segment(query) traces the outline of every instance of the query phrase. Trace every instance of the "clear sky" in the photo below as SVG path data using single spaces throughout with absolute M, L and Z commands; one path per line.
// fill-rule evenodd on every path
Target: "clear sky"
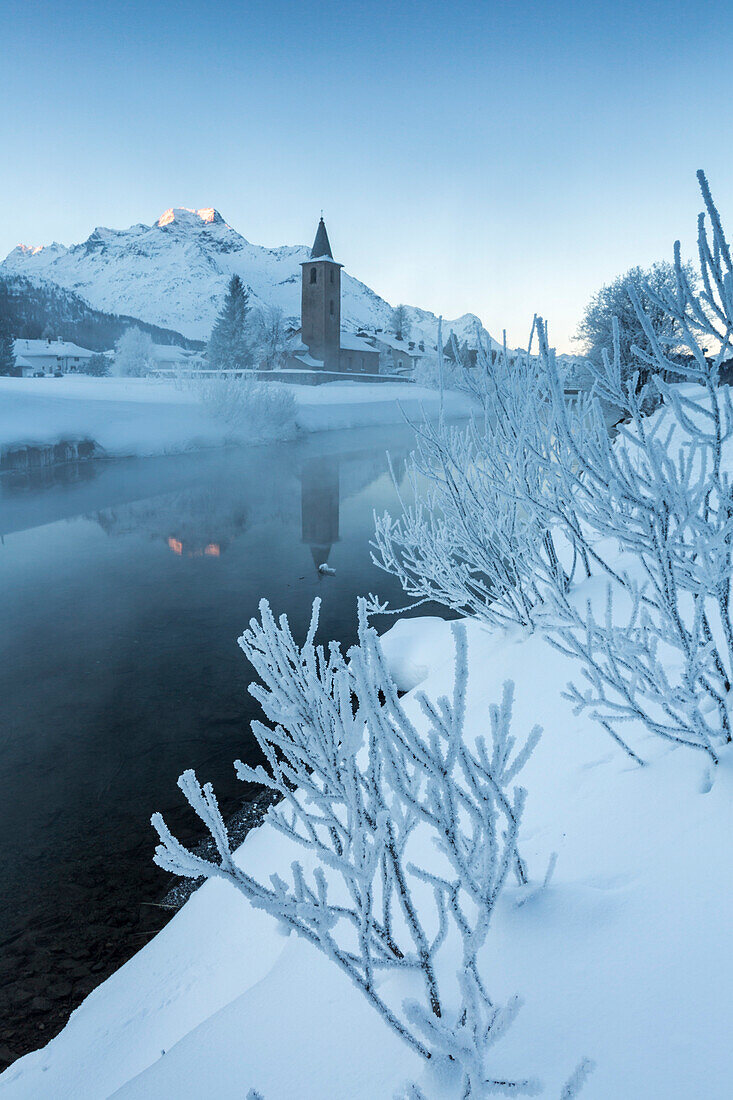
M 733 24 L 731 0 L 538 1 L 452 0 L 261 0 L 2 0 L 0 42 L 0 182 L 4 199 L 0 221 L 0 253 L 19 243 L 79 242 L 98 224 L 119 228 L 155 220 L 168 206 L 214 207 L 250 241 L 268 245 L 310 243 L 322 207 L 335 253 L 350 271 L 392 302 L 414 303 L 451 317 L 473 310 L 497 338 L 505 327 L 512 345 L 524 341 L 535 310 L 548 318 L 557 347 L 567 351 L 580 314 L 591 292 L 630 266 L 670 256 L 675 237 L 691 252 L 700 202 L 694 172 L 705 167 L 724 218 L 733 224 L 730 44 Z

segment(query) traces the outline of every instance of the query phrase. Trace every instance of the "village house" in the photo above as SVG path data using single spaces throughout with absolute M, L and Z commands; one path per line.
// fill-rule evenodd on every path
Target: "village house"
M 190 364 L 196 357 L 196 353 L 182 348 L 176 345 L 168 345 L 152 344 L 152 355 L 155 362 L 155 372 L 165 373 Z
M 423 341 L 413 341 L 402 339 L 394 334 L 378 330 L 373 335 L 361 330 L 357 335 L 366 338 L 380 353 L 383 371 L 394 374 L 411 374 L 420 361 L 427 354 L 425 345 Z
M 48 339 L 15 339 L 14 344 L 16 366 L 22 370 L 23 376 L 32 376 L 39 373 L 52 374 L 59 372 L 65 373 L 82 370 L 85 363 L 96 353 L 60 338 Z

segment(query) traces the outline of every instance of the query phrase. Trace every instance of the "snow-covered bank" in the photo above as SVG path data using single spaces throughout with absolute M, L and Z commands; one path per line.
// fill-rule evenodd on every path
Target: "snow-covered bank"
M 552 885 L 528 899 L 513 887 L 506 891 L 492 923 L 485 969 L 491 992 L 500 1002 L 519 991 L 526 1005 L 494 1054 L 497 1071 L 540 1076 L 554 1097 L 581 1055 L 598 1063 L 582 1095 L 590 1100 L 721 1099 L 729 1095 L 733 1058 L 728 1040 L 732 956 L 722 892 L 731 880 L 730 836 L 733 775 L 730 759 L 722 763 L 708 793 L 702 754 L 661 749 L 658 740 L 642 740 L 650 766 L 639 768 L 587 717 L 575 717 L 560 693 L 575 667 L 537 634 L 489 630 L 469 622 L 468 735 L 485 733 L 488 705 L 498 700 L 507 677 L 516 680 L 514 728 L 519 737 L 540 720 L 545 735 L 522 775 L 529 794 L 520 841 L 533 881 L 542 880 L 551 852 L 560 855 Z M 19 1061 L 0 1078 L 0 1096 L 9 1100 L 122 1097 L 191 1098 L 206 1095 L 239 1100 L 254 1088 L 267 1100 L 388 1100 L 411 1077 L 428 1089 L 424 1065 L 392 1033 L 343 975 L 301 939 L 284 938 L 268 916 L 251 908 L 226 882 L 206 883 L 157 937 L 88 998 L 49 1046 Z M 423 623 L 400 624 L 385 646 L 433 698 L 451 691 L 454 649 L 449 625 L 431 618 L 428 644 Z M 266 825 L 248 838 L 237 856 L 250 872 L 265 882 L 275 870 L 286 876 L 294 852 L 288 841 Z M 602 593 L 592 580 L 578 590 L 578 599 Z
M 259 441 L 256 425 L 234 427 L 216 418 L 200 403 L 196 391 L 167 381 L 130 378 L 98 378 L 67 376 L 60 378 L 0 378 L 0 450 L 18 446 L 51 444 L 68 439 L 93 439 L 109 456 L 162 454 L 198 448 Z M 439 399 L 437 392 L 405 384 L 338 383 L 317 387 L 290 386 L 297 405 L 296 422 L 298 429 L 308 432 L 402 422 L 404 414 L 414 417 L 438 415 Z M 470 401 L 458 393 L 447 393 L 445 407 L 448 416 L 462 416 L 470 413 Z
M 406 383 L 352 383 L 336 382 L 316 387 L 294 387 L 298 407 L 297 422 L 304 431 L 316 431 L 402 423 L 405 416 L 415 420 L 438 417 L 440 409 L 440 397 L 437 390 Z M 466 395 L 453 391 L 447 391 L 444 396 L 444 410 L 447 417 L 465 417 L 470 415 L 473 407 L 471 400 Z

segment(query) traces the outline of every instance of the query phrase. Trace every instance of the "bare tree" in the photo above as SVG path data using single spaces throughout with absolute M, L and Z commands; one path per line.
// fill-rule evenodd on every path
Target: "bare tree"
M 390 327 L 398 339 L 405 340 L 409 338 L 411 326 L 409 319 L 407 307 L 401 304 L 393 308 L 390 319 Z
M 668 347 L 681 343 L 682 330 L 679 324 L 659 302 L 659 293 L 675 289 L 677 276 L 674 263 L 660 261 L 645 270 L 637 265 L 596 292 L 587 305 L 576 333 L 576 339 L 583 344 L 585 355 L 599 368 L 602 364 L 604 348 L 610 351 L 613 346 L 613 318 L 617 319 L 619 325 L 620 357 L 625 370 L 633 374 L 641 365 L 632 353 L 632 347 L 636 345 L 648 353 L 651 349 L 643 324 L 638 315 L 632 296 L 636 296 L 658 337 Z M 694 279 L 694 268 L 688 263 L 683 265 L 685 276 L 691 283 Z
M 279 308 L 272 306 L 263 306 L 256 311 L 252 337 L 255 360 L 262 369 L 273 370 L 282 367 L 285 358 L 287 333 L 283 312 Z

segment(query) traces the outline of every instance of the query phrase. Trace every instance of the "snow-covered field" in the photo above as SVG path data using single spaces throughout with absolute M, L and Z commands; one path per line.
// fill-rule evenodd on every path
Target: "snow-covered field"
M 500 1002 L 517 991 L 526 1002 L 516 1022 L 494 1052 L 496 1073 L 539 1076 L 554 1098 L 581 1056 L 597 1063 L 582 1096 L 592 1100 L 722 1100 L 730 1095 L 733 1065 L 729 1034 L 731 980 L 730 917 L 721 902 L 733 871 L 730 849 L 733 796 L 733 760 L 724 760 L 709 791 L 702 754 L 660 750 L 658 740 L 641 740 L 652 766 L 639 769 L 592 721 L 575 717 L 561 694 L 572 667 L 538 635 L 491 631 L 469 622 L 468 727 L 472 736 L 485 732 L 488 704 L 498 700 L 507 677 L 516 680 L 514 731 L 521 737 L 539 720 L 544 735 L 522 776 L 529 793 L 520 841 L 533 880 L 542 880 L 551 852 L 559 855 L 551 886 L 528 897 L 509 887 L 494 916 L 484 977 Z M 424 1063 L 397 1039 L 343 974 L 300 938 L 284 938 L 269 917 L 251 907 L 229 884 L 210 880 L 159 935 L 87 999 L 49 1046 L 22 1059 L 0 1077 L 2 1100 L 90 1100 L 113 1096 L 179 1100 L 207 1095 L 240 1100 L 253 1088 L 268 1100 L 390 1100 L 398 1086 L 413 1078 L 433 1097 Z M 385 647 L 399 679 L 417 682 L 434 698 L 452 689 L 453 647 L 449 623 L 415 620 L 396 626 Z M 242 865 L 265 882 L 276 869 L 286 875 L 293 852 L 286 840 L 266 825 L 249 837 L 238 853 Z M 600 584 L 590 580 L 577 599 L 600 595 Z
M 93 378 L 68 375 L 62 378 L 0 378 L 0 448 L 54 443 L 66 439 L 92 438 L 110 455 L 153 455 L 225 444 L 258 441 L 257 426 L 244 424 L 235 428 L 213 416 L 201 403 L 195 388 L 163 380 L 128 378 Z M 291 386 L 297 405 L 296 425 L 307 432 L 403 422 L 404 414 L 414 417 L 438 415 L 439 397 L 435 390 L 423 389 L 407 383 L 354 383 L 338 382 L 316 387 Z M 447 393 L 445 407 L 448 416 L 468 415 L 471 409 L 467 398 L 457 393 Z

